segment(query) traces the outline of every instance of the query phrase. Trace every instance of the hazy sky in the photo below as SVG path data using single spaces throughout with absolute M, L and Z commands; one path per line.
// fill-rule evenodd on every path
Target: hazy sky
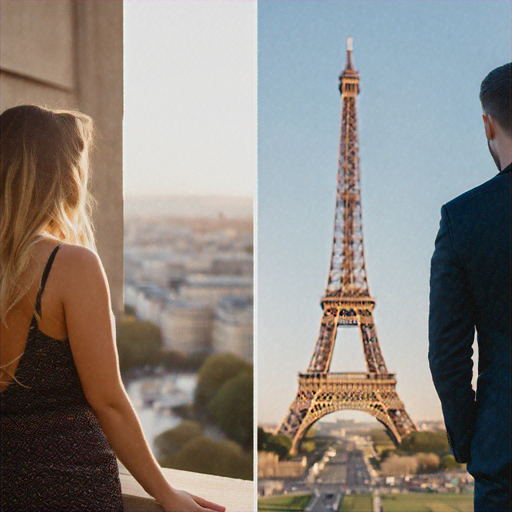
M 167 1 L 129 0 L 124 2 L 125 27 L 124 66 L 124 189 L 126 195 L 155 194 L 218 194 L 252 196 L 255 190 L 256 168 L 256 3 L 251 1 Z
M 363 218 L 367 269 L 371 293 L 377 300 L 374 316 L 381 346 L 388 368 L 398 376 L 398 391 L 413 419 L 441 419 L 441 410 L 430 376 L 427 359 L 427 328 L 429 267 L 443 203 L 497 174 L 497 170 L 488 152 L 481 121 L 478 94 L 481 81 L 490 70 L 511 60 L 511 2 L 510 1 L 260 1 L 258 11 L 258 318 L 258 405 L 260 422 L 280 422 L 297 391 L 297 372 L 306 370 L 313 351 L 321 317 L 319 301 L 326 284 L 331 247 L 334 212 L 340 108 L 338 76 L 345 62 L 347 36 L 354 37 L 354 62 L 361 75 L 359 109 Z M 332 370 L 365 370 L 359 334 L 347 327 L 338 335 Z

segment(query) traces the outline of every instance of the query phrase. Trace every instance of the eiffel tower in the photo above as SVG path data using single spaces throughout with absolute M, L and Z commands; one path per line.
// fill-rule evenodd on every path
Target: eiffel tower
M 352 38 L 347 38 L 347 64 L 339 78 L 342 104 L 338 165 L 336 207 L 331 262 L 326 291 L 320 302 L 323 311 L 319 334 L 309 366 L 306 373 L 299 373 L 299 390 L 285 417 L 276 430 L 276 434 L 284 434 L 292 439 L 291 455 L 296 454 L 307 431 L 313 424 L 327 414 L 342 410 L 358 410 L 371 414 L 382 424 L 395 444 L 399 444 L 404 435 L 417 428 L 407 413 L 397 393 L 395 375 L 388 372 L 379 344 L 373 317 L 375 301 L 370 294 L 365 265 L 363 241 L 357 120 L 357 96 L 360 90 L 358 72 L 354 67 L 352 57 Z M 333 373 L 330 368 L 338 327 L 357 326 L 360 330 L 367 372 Z

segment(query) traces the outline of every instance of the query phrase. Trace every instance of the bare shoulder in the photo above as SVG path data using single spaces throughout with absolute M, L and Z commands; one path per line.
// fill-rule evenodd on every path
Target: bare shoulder
M 63 244 L 59 251 L 59 256 L 60 264 L 70 270 L 85 268 L 95 268 L 102 267 L 100 257 L 92 250 L 79 245 Z
M 80 246 L 68 244 L 63 244 L 59 251 L 58 257 L 59 259 L 58 271 L 62 278 L 61 282 L 66 284 L 63 296 L 74 296 L 76 292 L 85 293 L 102 294 L 108 291 L 108 285 L 106 275 L 101 260 L 96 252 L 90 249 Z

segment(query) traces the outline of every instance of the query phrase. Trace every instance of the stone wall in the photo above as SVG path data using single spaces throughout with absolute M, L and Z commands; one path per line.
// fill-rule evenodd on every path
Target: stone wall
M 92 155 L 92 191 L 98 204 L 94 220 L 96 231 L 98 251 L 105 267 L 111 288 L 114 314 L 119 315 L 123 309 L 123 223 L 122 156 L 123 78 L 123 0 L 84 0 L 28 0 L 22 1 L 0 0 L 0 107 L 2 111 L 12 106 L 30 103 L 55 108 L 77 108 L 93 118 L 96 129 L 95 149 Z

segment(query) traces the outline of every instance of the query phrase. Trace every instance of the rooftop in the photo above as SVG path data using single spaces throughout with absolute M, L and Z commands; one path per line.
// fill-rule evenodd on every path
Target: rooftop
M 253 283 L 253 279 L 252 276 L 226 275 L 193 274 L 186 277 L 186 286 L 195 287 L 220 287 L 243 286 L 252 287 Z

